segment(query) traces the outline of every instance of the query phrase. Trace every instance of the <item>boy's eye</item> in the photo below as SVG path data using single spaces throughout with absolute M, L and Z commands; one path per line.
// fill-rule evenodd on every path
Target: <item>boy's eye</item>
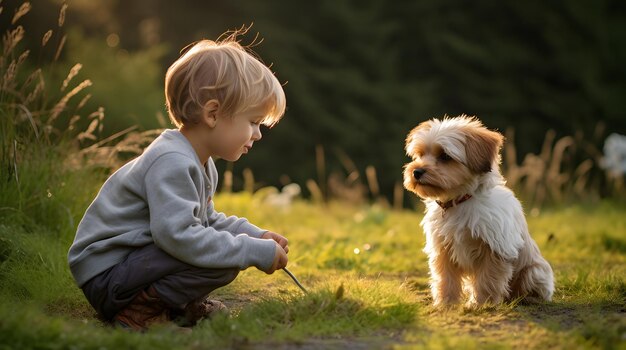
M 452 159 L 447 153 L 443 152 L 438 156 L 438 158 L 437 159 L 442 162 L 446 162 L 452 160 Z

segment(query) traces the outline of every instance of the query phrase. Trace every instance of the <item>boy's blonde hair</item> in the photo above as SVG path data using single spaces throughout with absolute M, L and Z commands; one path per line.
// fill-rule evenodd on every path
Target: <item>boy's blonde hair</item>
M 269 68 L 259 61 L 249 49 L 242 46 L 236 39 L 238 35 L 245 34 L 245 31 L 234 31 L 224 39 L 215 41 L 203 40 L 194 44 L 176 61 L 168 68 L 165 79 L 165 91 L 166 103 L 170 119 L 178 128 L 185 124 L 197 122 L 209 100 L 217 100 L 219 104 L 217 114 L 230 116 L 256 106 L 267 105 L 268 111 L 261 123 L 271 127 L 279 121 L 285 112 L 286 100 L 282 86 Z

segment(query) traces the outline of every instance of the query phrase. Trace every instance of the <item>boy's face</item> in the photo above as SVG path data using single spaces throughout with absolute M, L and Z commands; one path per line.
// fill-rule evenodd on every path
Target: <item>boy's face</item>
M 252 147 L 254 142 L 260 140 L 262 136 L 260 129 L 260 123 L 266 115 L 268 109 L 264 106 L 258 106 L 236 114 L 233 116 L 223 115 L 217 116 L 217 120 L 211 140 L 212 148 L 212 156 L 216 156 L 229 161 L 236 161 L 244 154 L 248 153 Z

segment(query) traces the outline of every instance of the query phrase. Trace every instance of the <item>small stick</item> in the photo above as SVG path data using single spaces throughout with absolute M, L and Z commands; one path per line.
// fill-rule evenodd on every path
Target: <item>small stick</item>
M 306 294 L 308 294 L 308 292 L 301 284 L 298 280 L 287 268 L 283 268 L 283 269 L 290 277 L 301 290 Z

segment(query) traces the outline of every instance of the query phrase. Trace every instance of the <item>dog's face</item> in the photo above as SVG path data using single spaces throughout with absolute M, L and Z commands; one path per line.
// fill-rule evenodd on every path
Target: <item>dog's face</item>
M 421 123 L 408 134 L 406 141 L 406 153 L 414 160 L 404 166 L 404 187 L 422 198 L 439 199 L 451 199 L 464 194 L 472 180 L 483 174 L 492 170 L 499 163 L 499 151 L 503 142 L 503 136 L 496 132 L 486 129 L 478 119 L 464 115 L 454 118 L 434 119 Z

